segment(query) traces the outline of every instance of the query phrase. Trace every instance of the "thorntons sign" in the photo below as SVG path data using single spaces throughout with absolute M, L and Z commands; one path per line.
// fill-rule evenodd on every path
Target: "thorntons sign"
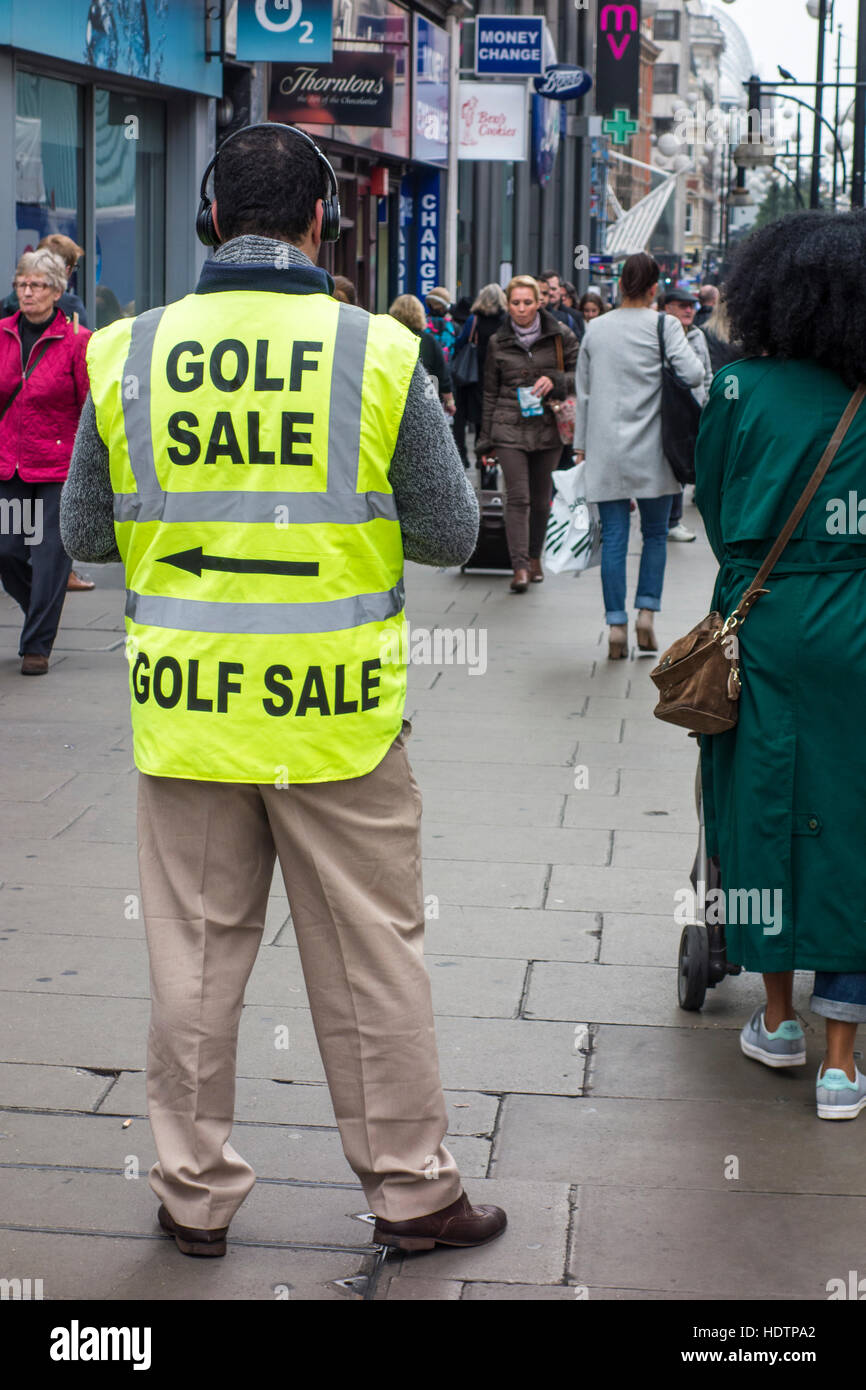
M 333 62 L 325 64 L 271 65 L 271 84 L 268 116 L 270 120 L 292 124 L 296 122 L 384 127 L 391 126 L 392 116 L 395 58 L 393 54 L 347 52 L 335 52 Z

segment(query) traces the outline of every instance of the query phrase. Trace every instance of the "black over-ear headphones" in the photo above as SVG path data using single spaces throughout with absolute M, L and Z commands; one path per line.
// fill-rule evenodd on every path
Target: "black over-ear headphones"
M 316 143 L 309 135 L 293 126 L 272 122 L 267 122 L 247 126 L 235 132 L 224 141 L 206 167 L 201 182 L 199 208 L 196 217 L 196 232 L 199 240 L 206 246 L 215 247 L 221 244 L 214 225 L 211 200 L 206 191 L 207 181 L 223 149 L 234 139 L 255 129 L 275 129 L 289 131 L 306 142 L 313 149 L 326 170 L 331 192 L 324 200 L 321 236 L 323 242 L 335 242 L 340 234 L 341 213 L 336 175 L 330 163 Z

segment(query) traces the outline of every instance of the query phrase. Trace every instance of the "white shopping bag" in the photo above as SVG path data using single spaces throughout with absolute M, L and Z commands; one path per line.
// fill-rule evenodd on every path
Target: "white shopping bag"
M 543 555 L 545 568 L 552 573 L 580 572 L 600 563 L 601 527 L 597 504 L 587 502 L 585 495 L 585 460 L 570 469 L 553 472 L 552 477 L 555 489 L 551 513 L 548 523 Z

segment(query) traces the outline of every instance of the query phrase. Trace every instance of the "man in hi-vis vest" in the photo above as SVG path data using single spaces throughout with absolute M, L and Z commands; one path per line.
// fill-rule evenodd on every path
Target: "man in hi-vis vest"
M 94 333 L 87 358 L 91 385 L 63 498 L 62 536 L 75 559 L 124 561 L 134 755 L 139 772 L 139 866 L 152 981 L 147 1100 L 158 1156 L 149 1180 L 160 1200 L 159 1221 L 185 1255 L 223 1255 L 229 1223 L 255 1182 L 252 1167 L 231 1147 L 238 1029 L 246 984 L 261 940 L 275 856 L 282 869 L 317 1038 L 345 1153 L 376 1216 L 374 1241 L 411 1249 L 482 1244 L 507 1224 L 500 1208 L 471 1206 L 450 1153 L 423 942 L 419 793 L 406 756 L 403 559 L 439 566 L 461 564 L 473 549 L 479 514 L 436 393 L 418 362 L 418 339 L 396 321 L 334 300 L 332 277 L 315 266 L 321 241 L 337 239 L 340 219 L 336 176 L 313 140 L 295 129 L 273 124 L 245 129 L 226 140 L 215 162 L 213 204 L 203 179 L 197 233 L 217 249 L 191 295 Z M 274 1046 L 273 1025 L 263 1023 L 259 1054 Z

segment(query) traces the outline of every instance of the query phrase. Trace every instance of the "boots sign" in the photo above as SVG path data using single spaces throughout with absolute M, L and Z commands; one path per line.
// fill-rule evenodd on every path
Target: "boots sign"
M 559 101 L 565 101 L 577 99 L 589 91 L 593 84 L 591 75 L 582 68 L 569 64 L 554 64 L 546 68 L 543 75 L 534 77 L 533 84 L 537 94 L 546 98 Z

